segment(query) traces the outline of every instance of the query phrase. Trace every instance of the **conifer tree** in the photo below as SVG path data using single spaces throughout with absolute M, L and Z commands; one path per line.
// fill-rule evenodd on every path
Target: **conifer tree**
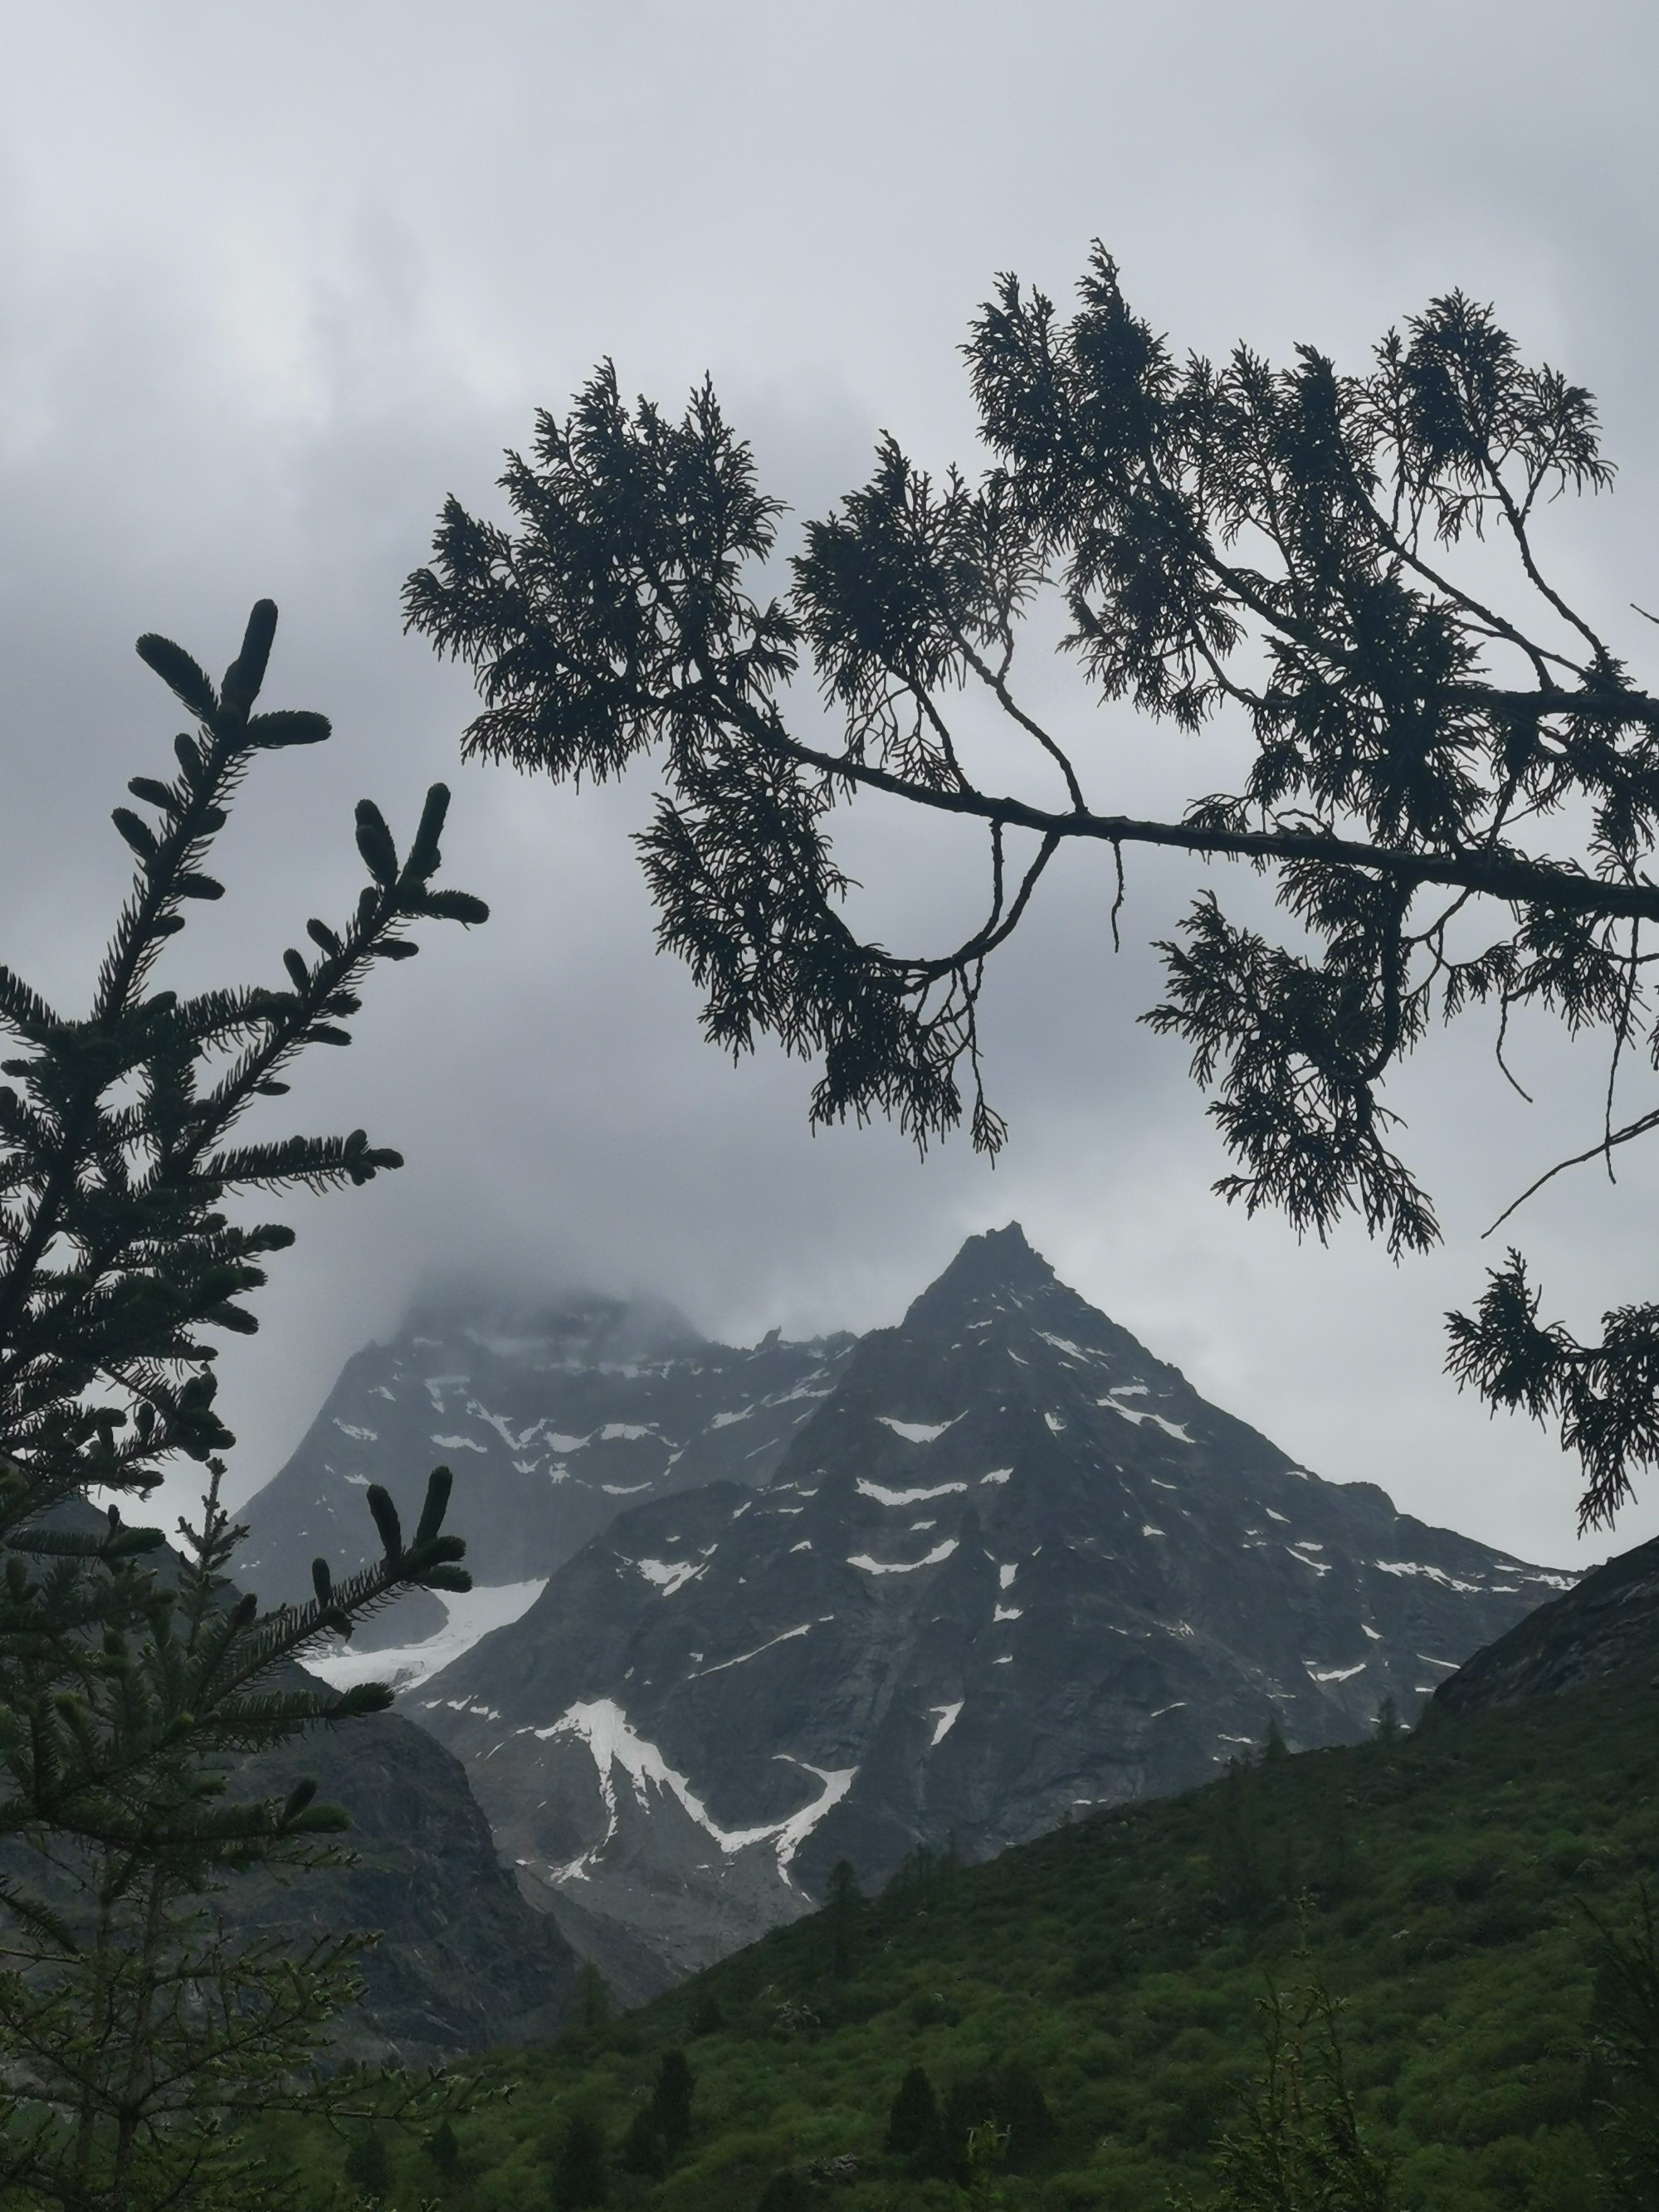
M 669 2049 L 659 2060 L 649 2110 L 670 2156 L 677 2156 L 690 2141 L 695 2078 L 683 2050 Z
M 943 2171 L 944 2138 L 938 2099 L 931 2079 L 925 2069 L 919 2065 L 908 2069 L 894 2096 L 890 2110 L 884 2147 L 890 2154 L 906 2160 L 918 2174 L 934 2174 Z
M 650 2179 L 659 2179 L 666 2172 L 669 2161 L 668 2148 L 651 2106 L 644 2105 L 633 2114 L 623 2138 L 619 2159 L 624 2172 Z
M 1594 1913 L 1595 1990 L 1586 2102 L 1602 2170 L 1603 2199 L 1611 2212 L 1654 2212 L 1659 2206 L 1659 1914 L 1644 1884 L 1630 1925 L 1621 1929 L 1607 1927 Z
M 267 1613 L 227 1579 L 240 1536 L 220 1498 L 232 1437 L 215 1411 L 214 1332 L 251 1333 L 247 1298 L 292 1232 L 231 1211 L 249 1194 L 362 1184 L 400 1162 L 356 1130 L 344 1139 L 244 1134 L 240 1125 L 311 1044 L 343 1045 L 369 969 L 416 951 L 408 928 L 422 919 L 483 920 L 483 902 L 434 886 L 447 793 L 434 786 L 403 858 L 378 808 L 357 807 L 357 842 L 370 878 L 345 924 L 307 923 L 311 953 L 284 953 L 285 987 L 223 987 L 185 996 L 157 984 L 157 963 L 191 914 L 222 894 L 206 866 L 240 787 L 263 752 L 328 738 L 320 714 L 255 711 L 275 632 L 276 608 L 262 600 L 220 685 L 170 641 L 147 635 L 137 650 L 191 714 L 197 727 L 175 739 L 173 777 L 136 776 L 113 819 L 137 863 L 85 1015 L 64 1014 L 0 966 L 0 1024 L 21 1043 L 0 1089 L 0 2204 L 106 2212 L 282 2202 L 284 2187 L 245 2151 L 238 2130 L 252 2115 L 290 2107 L 416 2118 L 434 2107 L 430 2088 L 327 2069 L 329 2021 L 361 1990 L 352 1935 L 294 1949 L 238 1935 L 222 1911 L 224 1885 L 251 1866 L 323 1862 L 346 1820 L 302 1781 L 280 1803 L 238 1792 L 237 1766 L 250 1753 L 386 1706 L 383 1685 L 329 1692 L 294 1663 L 325 1633 L 343 1632 L 409 1587 L 464 1591 L 463 1541 L 443 1532 L 451 1477 L 434 1471 L 418 1527 L 407 1540 L 385 1491 L 368 1492 L 382 1557 L 337 1584 L 319 1559 L 311 1601 Z M 182 1455 L 205 1468 L 201 1512 L 179 1522 L 178 1548 L 124 1516 Z
M 453 2178 L 459 2161 L 460 2148 L 451 2119 L 446 2114 L 426 2140 L 423 2148 L 441 2178 L 447 2182 Z
M 845 1979 L 851 1972 L 858 1920 L 863 1902 L 854 1867 L 844 1857 L 832 1867 L 827 1885 L 823 1916 L 829 1931 L 831 1969 L 836 1979 Z
M 342 2166 L 343 2177 L 362 2198 L 376 2204 L 382 2203 L 389 2193 L 391 2184 L 390 2163 L 384 2139 L 377 2130 L 371 2130 L 356 2138 L 349 2147 Z
M 594 2114 L 579 2107 L 566 2116 L 560 2135 L 552 2171 L 551 2212 L 590 2212 L 590 2209 L 604 2204 L 610 2192 L 604 2130 Z
M 782 594 L 765 579 L 781 513 L 706 384 L 679 419 L 623 398 L 610 364 L 506 466 L 507 527 L 444 505 L 429 565 L 408 580 L 408 623 L 474 668 L 483 702 L 465 749 L 563 781 L 604 780 L 654 754 L 661 793 L 640 846 L 665 947 L 683 955 L 704 994 L 707 1036 L 736 1055 L 766 1035 L 821 1064 L 813 1120 L 891 1115 L 923 1146 L 967 1118 L 975 1146 L 994 1153 L 1006 1133 L 985 1085 L 979 1012 L 988 969 L 1030 911 L 1058 854 L 1078 844 L 1109 860 L 1111 940 L 1124 908 L 1126 860 L 1144 848 L 1245 863 L 1270 878 L 1285 926 L 1271 933 L 1203 889 L 1164 955 L 1167 995 L 1144 1018 L 1183 1042 L 1235 1165 L 1217 1188 L 1324 1238 L 1349 1213 L 1399 1255 L 1439 1237 L 1434 1206 L 1401 1152 L 1389 1084 L 1434 1022 L 1486 1010 L 1500 1066 L 1510 1018 L 1528 1010 L 1607 1042 L 1607 1115 L 1567 1168 L 1659 1130 L 1659 1108 L 1617 1112 L 1617 1079 L 1659 1054 L 1659 1016 L 1647 984 L 1659 898 L 1659 702 L 1547 574 L 1540 523 L 1553 500 L 1610 483 L 1591 395 L 1552 368 L 1529 364 L 1490 311 L 1458 293 L 1435 300 L 1352 374 L 1310 345 L 1279 368 L 1242 345 L 1224 362 L 1180 358 L 1126 303 L 1114 263 L 1097 248 L 1072 318 L 1005 276 L 965 346 L 987 466 L 933 478 L 884 437 L 870 480 L 807 530 Z M 1540 1294 L 1514 1252 L 1452 1325 L 1448 1364 L 1492 1403 L 1553 1420 L 1583 1463 L 1582 1522 L 1608 1524 L 1659 1452 L 1659 1303 L 1607 1311 L 1597 1341 L 1540 1318 Z M 894 949 L 859 927 L 830 836 L 836 812 L 867 793 L 952 821 L 983 843 L 983 904 L 972 927 L 942 918 L 932 948 Z M 1113 805 L 1099 700 L 1184 734 L 1226 713 L 1249 743 L 1242 780 L 1155 818 Z M 1059 615 L 1080 696 L 1048 710 L 1020 654 Z

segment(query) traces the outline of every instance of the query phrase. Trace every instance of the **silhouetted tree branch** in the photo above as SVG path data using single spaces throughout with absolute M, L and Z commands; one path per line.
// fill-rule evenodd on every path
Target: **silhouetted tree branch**
M 664 945 L 684 957 L 704 994 L 706 1033 L 736 1054 L 763 1034 L 821 1063 L 813 1118 L 891 1115 L 923 1146 L 968 1117 L 975 1145 L 994 1152 L 1006 1133 L 983 1090 L 978 1012 L 988 963 L 1020 922 L 1055 851 L 1073 840 L 1110 847 L 1118 878 L 1133 845 L 1248 861 L 1268 874 L 1290 928 L 1278 943 L 1201 891 L 1165 958 L 1167 995 L 1145 1018 L 1185 1042 L 1235 1166 L 1220 1191 L 1323 1237 L 1352 1211 L 1397 1255 L 1436 1241 L 1435 1210 L 1398 1152 L 1386 1084 L 1432 1022 L 1485 1004 L 1504 1025 L 1523 1006 L 1610 1039 L 1606 1153 L 1613 1146 L 1613 1079 L 1628 1054 L 1659 1054 L 1641 930 L 1658 916 L 1659 708 L 1547 574 L 1536 528 L 1541 503 L 1611 483 L 1589 392 L 1522 356 L 1488 310 L 1454 293 L 1382 340 L 1364 373 L 1346 375 L 1311 346 L 1279 369 L 1242 346 L 1223 364 L 1176 356 L 1125 303 L 1114 263 L 1097 249 L 1072 318 L 1004 277 L 965 348 L 988 465 L 933 479 L 884 438 L 870 481 L 806 530 L 787 592 L 763 598 L 751 580 L 774 549 L 779 513 L 706 386 L 676 422 L 647 402 L 625 405 L 609 364 L 503 474 L 510 526 L 444 505 L 430 565 L 406 586 L 408 623 L 473 667 L 483 702 L 465 748 L 563 780 L 609 777 L 653 753 L 663 785 L 641 848 Z M 1590 1346 L 1557 1329 L 1516 1335 L 1489 1298 L 1455 1326 L 1453 1367 L 1491 1400 L 1554 1414 L 1585 1456 L 1584 1522 L 1611 1521 L 1653 1449 L 1659 1313 L 1629 1309 Z M 1034 608 L 1057 597 L 1069 623 L 1062 647 L 1095 694 L 1186 732 L 1224 710 L 1244 720 L 1254 745 L 1241 785 L 1152 820 L 1103 804 L 1087 740 L 1042 720 L 1023 694 L 1017 654 Z M 850 926 L 830 817 L 862 791 L 982 825 L 988 875 L 983 921 L 944 952 L 893 952 Z M 789 719 L 792 685 L 810 678 L 841 726 L 823 741 Z M 1473 539 L 1507 553 L 1512 585 L 1500 599 L 1461 555 Z M 1002 742 L 968 744 L 957 704 L 991 709 Z

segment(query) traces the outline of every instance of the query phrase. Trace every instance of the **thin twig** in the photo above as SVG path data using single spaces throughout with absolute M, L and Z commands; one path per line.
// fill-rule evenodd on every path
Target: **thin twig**
M 1604 1157 L 1609 1183 L 1617 1184 L 1611 1156 L 1613 1112 L 1620 1062 L 1629 1032 L 1630 1021 L 1638 983 L 1638 965 L 1640 921 L 1632 922 L 1630 957 L 1626 964 L 1626 986 L 1617 1022 L 1604 1103 Z
M 1579 1154 L 1558 1162 L 1521 1193 L 1482 1234 L 1483 1239 L 1489 1237 L 1546 1184 L 1565 1170 L 1601 1158 L 1611 1147 L 1631 1141 L 1659 1126 L 1659 1109 L 1623 1128 L 1612 1133 Z

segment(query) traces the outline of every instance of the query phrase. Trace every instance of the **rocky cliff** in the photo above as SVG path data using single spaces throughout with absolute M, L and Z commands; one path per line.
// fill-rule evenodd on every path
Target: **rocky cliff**
M 460 1762 L 418 1728 L 392 1712 L 324 1731 L 248 1764 L 235 1786 L 283 1796 L 302 1774 L 318 1779 L 320 1797 L 348 1809 L 355 1865 L 274 1879 L 264 1875 L 234 1881 L 225 1899 L 237 1925 L 306 1940 L 356 1930 L 378 1932 L 380 1941 L 364 1960 L 365 2002 L 342 2022 L 337 2045 L 343 2054 L 422 2064 L 505 2045 L 532 2045 L 550 2039 L 568 2017 L 577 1961 L 554 1923 L 532 1908 L 503 1865 Z

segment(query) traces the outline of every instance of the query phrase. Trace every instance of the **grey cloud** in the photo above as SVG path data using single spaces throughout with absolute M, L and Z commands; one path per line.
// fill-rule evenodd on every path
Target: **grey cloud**
M 153 627 L 222 662 L 258 593 L 283 606 L 272 695 L 336 717 L 325 756 L 271 763 L 235 827 L 233 895 L 187 972 L 268 972 L 303 920 L 354 895 L 349 805 L 368 792 L 405 823 L 434 776 L 455 784 L 449 865 L 496 910 L 483 933 L 447 933 L 374 994 L 356 1047 L 311 1071 L 290 1102 L 307 1127 L 363 1124 L 409 1154 L 404 1172 L 351 1198 L 289 1208 L 303 1233 L 263 1302 L 264 1335 L 226 1360 L 246 1485 L 274 1471 L 344 1354 L 435 1274 L 656 1288 L 726 1335 L 890 1321 L 967 1231 L 1017 1215 L 1065 1274 L 1223 1401 L 1330 1474 L 1382 1480 L 1407 1507 L 1542 1558 L 1571 1559 L 1572 1471 L 1544 1437 L 1487 1419 L 1440 1377 L 1439 1313 L 1479 1289 L 1485 1224 L 1553 1153 L 1595 1129 L 1598 1071 L 1548 1035 L 1517 1042 L 1540 1091 L 1528 1113 L 1469 1037 L 1436 1045 L 1404 1086 L 1413 1151 L 1444 1206 L 1448 1249 L 1396 1271 L 1356 1233 L 1312 1251 L 1207 1196 L 1221 1160 L 1177 1051 L 1133 1024 L 1158 988 L 1146 939 L 1169 929 L 1194 881 L 1167 864 L 1133 865 L 1124 954 L 1111 956 L 1103 871 L 1067 866 L 998 976 L 988 1003 L 993 1081 L 1015 1140 L 994 1174 L 957 1143 L 921 1164 L 890 1129 L 806 1131 L 810 1072 L 769 1049 L 735 1070 L 702 1043 L 689 981 L 652 951 L 651 919 L 627 843 L 650 781 L 576 799 L 456 761 L 467 686 L 399 632 L 396 595 L 446 489 L 488 507 L 500 453 L 611 352 L 625 384 L 673 404 L 707 368 L 778 491 L 810 514 L 860 477 L 881 423 L 934 466 L 969 455 L 969 411 L 955 346 L 998 267 L 1064 291 L 1097 231 L 1121 254 L 1132 295 L 1182 344 L 1324 343 L 1347 357 L 1449 283 L 1496 296 L 1524 338 L 1599 389 L 1626 477 L 1611 503 L 1554 517 L 1565 574 L 1599 607 L 1650 603 L 1659 447 L 1648 407 L 1655 161 L 1644 105 L 1659 40 L 1646 10 L 1580 9 L 1571 78 L 1558 66 L 1559 11 L 1538 6 L 1165 6 L 677 7 L 289 3 L 276 20 L 165 0 L 137 16 L 106 0 L 20 20 L 0 106 L 0 481 L 6 799 L 0 830 L 7 957 L 53 989 L 81 989 L 124 874 L 103 811 L 175 726 L 130 641 Z M 1583 1324 L 1613 1297 L 1648 1296 L 1655 1170 L 1633 1159 L 1615 1192 L 1584 1176 L 1546 1194 L 1517 1227 L 1560 1310 Z M 1044 708 L 1088 731 L 1103 790 L 1147 805 L 1212 780 L 1230 740 L 1152 734 L 1077 697 L 1060 670 L 1038 682 Z M 955 844 L 878 893 L 896 833 L 878 811 L 846 832 L 894 931 L 974 886 Z M 1659 1528 L 1650 1504 L 1619 1532 L 1621 1543 Z

